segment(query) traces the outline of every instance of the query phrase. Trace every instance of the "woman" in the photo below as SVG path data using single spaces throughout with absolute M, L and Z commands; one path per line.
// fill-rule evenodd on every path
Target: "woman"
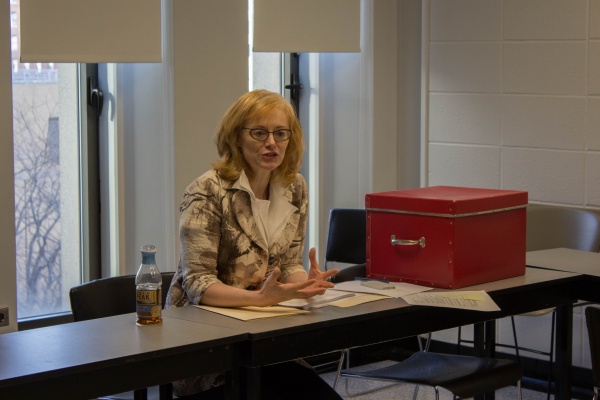
M 307 215 L 308 198 L 305 180 L 299 173 L 304 147 L 302 128 L 290 103 L 278 94 L 263 90 L 256 90 L 240 97 L 225 114 L 219 126 L 216 142 L 220 160 L 212 164 L 213 168 L 190 184 L 185 191 L 181 206 L 180 229 L 181 254 L 179 264 L 168 293 L 166 307 L 199 304 L 226 307 L 251 306 L 269 306 L 295 298 L 309 298 L 323 293 L 333 285 L 326 280 L 338 271 L 320 272 L 314 248 L 309 251 L 310 268 L 308 275 L 302 264 Z M 304 398 L 339 399 L 338 395 L 311 370 L 297 362 L 290 362 L 262 369 L 264 398 Z M 215 374 L 175 383 L 176 392 L 180 395 L 209 390 L 222 384 L 222 376 Z M 298 380 L 297 388 L 292 384 Z

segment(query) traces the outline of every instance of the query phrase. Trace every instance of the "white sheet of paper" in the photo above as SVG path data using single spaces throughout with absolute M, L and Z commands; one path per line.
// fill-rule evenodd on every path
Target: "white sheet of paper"
M 329 290 L 338 290 L 350 292 L 364 293 L 368 293 L 397 298 L 412 294 L 431 290 L 433 288 L 420 286 L 402 282 L 391 282 L 395 288 L 391 289 L 380 290 L 362 286 L 360 280 L 355 280 L 353 281 L 347 281 L 336 284 L 334 288 Z
M 279 303 L 278 305 L 288 307 L 292 307 L 301 309 L 318 308 L 330 305 L 335 302 L 342 299 L 351 297 L 356 296 L 356 293 L 346 293 L 339 291 L 333 291 L 328 289 L 325 293 L 326 294 L 314 296 L 308 299 L 294 299 Z
M 308 311 L 294 308 L 277 306 L 269 307 L 251 307 L 253 306 L 246 307 L 230 308 L 206 306 L 202 305 L 196 305 L 194 306 L 200 308 L 223 315 L 245 321 L 254 319 L 267 318 L 308 313 Z
M 497 305 L 485 291 L 452 291 L 450 292 L 432 292 L 412 294 L 407 296 L 401 296 L 408 303 L 414 305 L 420 305 L 438 307 L 442 307 L 473 310 L 490 312 L 491 311 L 501 311 Z
M 382 300 L 391 298 L 388 296 L 384 296 L 376 294 L 360 293 L 355 293 L 355 296 L 349 298 L 345 298 L 336 301 L 330 304 L 332 306 L 344 308 L 346 307 L 350 307 L 370 302 Z

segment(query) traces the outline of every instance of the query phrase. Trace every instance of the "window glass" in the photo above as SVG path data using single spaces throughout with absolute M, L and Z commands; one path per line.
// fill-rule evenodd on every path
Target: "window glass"
M 284 60 L 283 53 L 256 53 L 252 51 L 253 41 L 254 0 L 249 0 L 248 3 L 249 30 L 248 35 L 249 59 L 249 90 L 260 89 L 265 89 L 279 93 L 284 94 L 284 79 L 283 74 Z
M 18 25 L 16 23 L 11 32 L 12 39 L 13 121 L 16 249 L 17 275 L 17 313 L 19 319 L 71 310 L 68 294 L 70 288 L 81 282 L 80 254 L 79 159 L 79 111 L 78 66 L 74 64 L 20 64 L 18 51 L 19 35 Z M 11 13 L 18 13 L 19 1 L 11 1 Z
M 253 53 L 252 56 L 251 70 L 252 72 L 251 89 L 265 89 L 283 94 L 283 75 L 282 77 L 283 60 L 282 53 Z

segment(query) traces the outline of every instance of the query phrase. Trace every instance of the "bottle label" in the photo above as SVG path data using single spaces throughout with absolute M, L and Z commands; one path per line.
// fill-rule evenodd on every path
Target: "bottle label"
M 145 325 L 161 323 L 161 312 L 162 306 L 161 287 L 151 290 L 136 290 L 136 299 L 137 323 Z
M 137 301 L 138 305 L 154 305 L 158 304 L 158 290 L 137 290 Z

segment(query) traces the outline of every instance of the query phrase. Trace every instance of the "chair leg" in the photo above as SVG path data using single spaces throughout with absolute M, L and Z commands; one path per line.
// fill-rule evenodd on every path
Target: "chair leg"
M 143 389 L 138 389 L 134 391 L 134 400 L 147 400 L 147 389 L 145 388 Z
M 423 340 L 421 336 L 419 335 L 417 335 L 417 340 L 420 351 L 429 351 L 429 347 L 430 347 L 432 333 L 430 331 L 427 335 L 427 338 L 424 346 L 423 347 L 422 340 Z
M 600 388 L 598 387 L 594 387 L 594 391 L 593 400 L 599 400 L 600 398 Z
M 417 400 L 418 393 L 419 389 L 419 385 L 415 385 L 414 391 L 413 394 L 413 400 Z
M 550 349 L 548 353 L 532 350 L 538 354 L 549 356 L 548 380 L 547 381 L 547 400 L 550 400 L 551 395 L 552 391 L 554 352 L 555 342 L 555 332 L 556 310 L 553 310 L 551 314 L 551 330 L 550 345 Z M 511 319 L 516 356 L 520 360 L 519 346 L 518 345 L 514 316 L 511 316 Z
M 520 360 L 519 348 L 516 330 L 516 326 L 514 316 L 511 316 L 511 322 L 513 334 L 513 337 L 515 349 L 517 359 Z
M 518 399 L 518 400 L 522 400 L 522 391 L 521 380 L 520 378 L 517 382 Z
M 423 345 L 422 340 L 423 340 L 421 336 L 417 334 L 417 340 L 420 352 L 421 351 L 429 351 L 431 340 L 432 334 L 430 331 L 427 335 L 427 339 L 426 340 L 425 345 Z M 419 385 L 415 385 L 415 388 L 413 394 L 413 400 L 417 399 L 419 389 Z
M 547 388 L 547 400 L 550 400 L 552 389 L 554 359 L 555 335 L 555 330 L 556 310 L 553 310 L 551 314 L 551 329 L 550 348 L 549 355 L 548 353 L 549 359 L 549 364 Z
M 337 369 L 336 374 L 332 388 L 335 390 L 339 381 L 341 371 L 344 364 L 344 361 L 346 361 L 346 368 L 349 368 L 349 349 L 345 349 L 341 351 L 341 353 L 340 360 L 339 360 Z

